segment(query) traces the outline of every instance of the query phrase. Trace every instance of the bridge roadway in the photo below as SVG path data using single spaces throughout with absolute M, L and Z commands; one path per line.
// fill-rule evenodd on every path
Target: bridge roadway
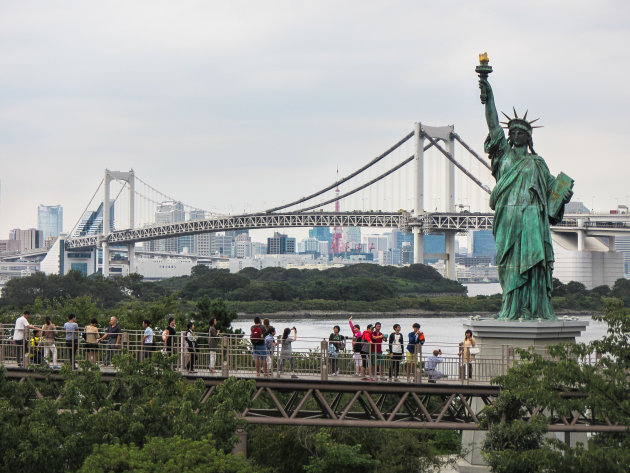
M 97 247 L 103 242 L 112 245 L 126 245 L 132 243 L 172 237 L 226 231 L 240 229 L 258 229 L 304 227 L 351 227 L 396 228 L 407 231 L 419 227 L 423 233 L 448 232 L 462 232 L 470 230 L 491 229 L 494 215 L 490 213 L 424 213 L 416 217 L 408 212 L 357 212 L 324 212 L 262 213 L 215 217 L 208 219 L 149 226 L 135 229 L 117 230 L 105 236 L 97 235 L 69 238 L 65 242 L 66 249 L 85 249 Z M 630 233 L 630 215 L 588 214 L 567 215 L 560 224 L 552 227 L 552 231 L 569 232 L 585 231 L 588 236 L 606 236 Z
M 252 405 L 238 415 L 248 422 L 256 424 L 375 428 L 416 428 L 440 430 L 480 430 L 479 420 L 484 408 L 496 400 L 501 387 L 481 382 L 440 381 L 434 384 L 418 382 L 402 383 L 364 382 L 352 377 L 338 377 L 331 381 L 305 377 L 301 379 L 265 377 L 254 377 L 250 374 L 235 374 L 240 378 L 255 379 L 256 389 Z M 549 428 L 550 432 L 625 432 L 627 427 L 592 418 L 592 414 L 581 414 L 576 412 L 569 418 L 551 413 Z M 206 402 L 215 393 L 217 386 L 227 378 L 223 375 L 191 373 L 181 373 L 189 383 L 201 379 L 205 384 L 205 390 L 201 402 Z M 46 375 L 15 367 L 7 367 L 7 378 L 24 382 L 28 376 L 37 381 L 62 382 L 63 378 L 58 372 Z M 118 374 L 112 369 L 102 368 L 104 382 L 112 382 Z M 524 416 L 526 421 L 539 412 L 538 407 Z M 582 397 L 582 392 L 565 393 L 567 397 Z

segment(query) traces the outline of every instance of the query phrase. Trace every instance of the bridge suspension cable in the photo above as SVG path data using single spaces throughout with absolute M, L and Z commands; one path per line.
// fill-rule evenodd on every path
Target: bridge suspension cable
M 162 192 L 146 182 L 136 175 L 135 179 L 140 182 L 159 195 L 167 200 L 175 202 L 180 202 L 186 209 L 191 210 L 197 210 L 206 212 L 205 210 L 198 207 L 192 206 L 182 202 L 178 199 L 176 199 Z M 161 203 L 137 192 L 136 193 L 140 196 L 154 203 L 158 204 Z M 212 213 L 211 211 L 207 213 Z
M 415 155 L 411 155 L 411 156 L 389 170 L 373 179 L 358 187 L 352 190 L 328 200 L 299 210 L 298 212 L 304 212 L 335 202 L 353 194 L 377 182 L 391 174 L 410 162 L 415 158 Z M 430 144 L 425 147 L 425 150 L 433 146 Z
M 77 220 L 69 233 L 70 236 L 72 236 L 80 222 L 83 216 L 88 209 L 92 203 L 95 197 L 101 188 L 104 182 L 104 178 L 103 180 L 102 178 L 94 193 L 86 206 L 83 211 L 79 214 L 79 218 Z
M 448 152 L 433 138 L 426 133 L 423 133 L 423 136 L 434 146 L 448 159 L 459 169 L 474 182 L 483 190 L 489 194 L 492 193 L 488 186 L 483 183 L 471 173 L 462 165 Z
M 481 163 L 488 169 L 491 170 L 491 166 L 487 163 L 487 161 L 480 156 L 465 142 L 463 140 L 457 133 L 452 133 L 453 138 L 455 139 L 470 153 Z
M 365 165 L 349 175 L 337 181 L 325 188 L 317 192 L 305 197 L 303 197 L 293 202 L 276 207 L 265 211 L 267 213 L 271 213 L 280 210 L 285 209 L 312 199 L 346 182 L 364 171 L 380 161 L 414 136 L 414 132 L 410 132 L 394 145 Z M 332 202 L 340 199 L 335 199 L 329 202 Z M 310 208 L 318 207 L 322 204 Z

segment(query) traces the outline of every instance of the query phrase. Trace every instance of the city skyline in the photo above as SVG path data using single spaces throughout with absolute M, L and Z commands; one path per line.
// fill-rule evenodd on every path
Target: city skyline
M 11 228 L 35 228 L 37 204 L 56 201 L 64 207 L 67 228 L 76 223 L 106 168 L 136 171 L 154 185 L 189 204 L 223 213 L 263 210 L 333 182 L 336 167 L 343 176 L 364 164 L 412 129 L 414 120 L 433 125 L 454 124 L 457 132 L 481 154 L 486 132 L 474 68 L 478 53 L 487 50 L 495 71 L 491 77 L 500 109 L 529 110 L 545 127 L 534 133 L 535 146 L 555 174 L 564 171 L 576 180 L 575 198 L 604 211 L 630 201 L 625 170 L 625 135 L 629 120 L 626 113 L 630 99 L 623 80 L 629 67 L 630 7 L 625 1 L 607 1 L 590 4 L 539 3 L 525 10 L 502 2 L 453 2 L 447 15 L 440 6 L 405 2 L 395 8 L 383 2 L 296 4 L 243 2 L 247 7 L 160 2 L 110 3 L 103 5 L 41 1 L 35 12 L 30 4 L 3 2 L 0 53 L 6 72 L 0 82 L 0 153 L 14 164 L 5 168 L 2 178 L 0 234 L 5 236 Z

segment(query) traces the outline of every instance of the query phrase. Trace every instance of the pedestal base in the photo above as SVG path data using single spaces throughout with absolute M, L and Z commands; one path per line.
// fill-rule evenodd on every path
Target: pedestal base
M 468 320 L 463 323 L 464 329 L 470 329 L 481 351 L 478 357 L 499 358 L 503 356 L 506 347 L 515 348 L 523 348 L 534 347 L 538 353 L 544 354 L 546 346 L 562 343 L 575 343 L 576 338 L 587 328 L 589 322 L 579 320 L 535 321 L 520 322 L 516 321 L 500 321 L 493 319 Z
M 470 320 L 463 323 L 464 329 L 470 329 L 480 350 L 475 360 L 492 359 L 502 359 L 502 364 L 487 363 L 482 365 L 490 368 L 496 365 L 497 373 L 483 373 L 487 376 L 495 376 L 500 374 L 505 367 L 504 363 L 510 364 L 510 359 L 514 359 L 514 348 L 523 348 L 534 347 L 537 353 L 544 354 L 547 346 L 562 343 L 575 343 L 576 338 L 587 328 L 589 322 L 576 320 L 540 321 L 527 322 L 499 321 L 492 318 L 482 320 Z M 457 470 L 462 473 L 489 473 L 490 471 L 481 452 L 481 448 L 486 432 L 480 431 L 464 431 L 462 437 L 462 446 L 466 454 L 457 464 Z M 570 442 L 583 441 L 582 437 L 577 436 Z

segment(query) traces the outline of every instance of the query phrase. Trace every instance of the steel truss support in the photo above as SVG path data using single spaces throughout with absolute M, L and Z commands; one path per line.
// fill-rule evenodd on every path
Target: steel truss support
M 362 383 L 338 381 L 314 381 L 285 379 L 256 379 L 256 390 L 251 407 L 238 414 L 240 418 L 255 424 L 377 428 L 416 428 L 440 430 L 481 430 L 478 424 L 484 408 L 492 404 L 498 396 L 501 388 L 497 386 L 440 384 L 398 384 Z M 549 432 L 627 432 L 628 426 L 613 424 L 605 417 L 599 419 L 592 409 L 584 413 L 572 412 L 570 417 L 544 411 L 550 419 Z M 8 368 L 5 377 L 24 383 L 30 378 L 38 381 L 65 382 L 59 373 L 46 375 Z M 213 377 L 202 378 L 206 386 L 201 398 L 202 403 L 207 402 L 217 391 L 216 387 L 227 378 Z M 539 407 L 530 410 L 523 418 L 528 421 L 543 410 Z M 117 378 L 116 373 L 103 373 L 101 379 L 109 383 Z M 184 375 L 189 382 L 197 382 L 198 376 Z M 578 392 L 566 393 L 567 397 L 584 396 Z M 36 397 L 42 396 L 36 391 Z

